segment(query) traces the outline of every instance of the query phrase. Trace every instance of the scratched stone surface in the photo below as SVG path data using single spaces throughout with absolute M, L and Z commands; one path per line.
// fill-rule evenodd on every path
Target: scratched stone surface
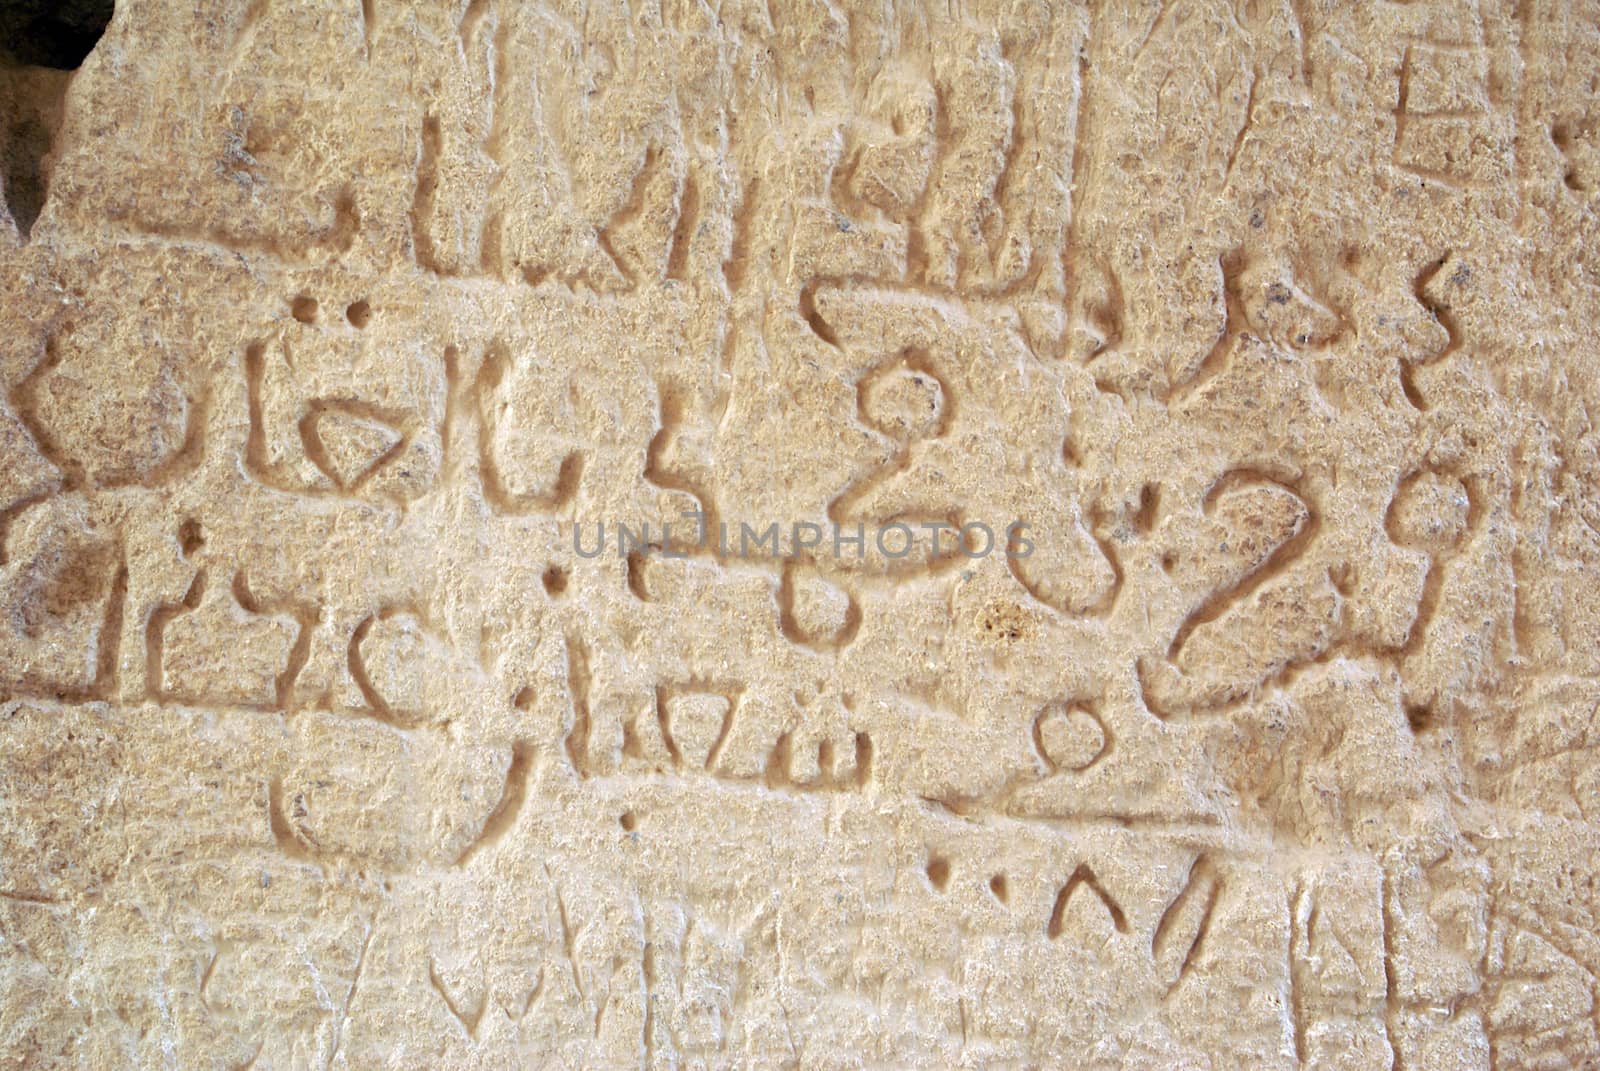
M 1549 0 L 828 3 L 809 0 L 123 0 L 77 71 L 8 65 L 0 93 L 0 1066 L 22 1068 L 703 1068 L 1550 1069 L 1600 1066 L 1600 340 L 1600 2 Z M 672 546 L 691 512 L 708 531 L 969 527 L 941 548 Z M 603 524 L 614 543 L 592 556 L 572 539 Z M 1029 527 L 980 554 L 978 531 Z M 623 546 L 616 524 L 656 533 Z

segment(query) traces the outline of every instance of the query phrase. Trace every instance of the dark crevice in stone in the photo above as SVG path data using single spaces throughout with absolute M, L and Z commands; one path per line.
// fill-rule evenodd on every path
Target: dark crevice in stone
M 50 147 L 52 133 L 33 116 L 29 116 L 19 123 L 4 130 L 4 141 L 0 145 L 0 179 L 3 183 L 5 207 L 23 237 L 27 237 L 44 204 L 47 183 L 42 163 Z
M 101 37 L 114 12 L 114 0 L 0 0 L 0 49 L 4 49 L 13 64 L 71 70 L 77 69 Z
M 27 241 L 46 204 L 55 138 L 60 127 L 66 91 L 77 68 L 99 40 L 114 12 L 113 0 L 0 0 L 0 228 L 9 219 L 20 239 Z
M 61 119 L 66 89 L 72 73 L 43 67 L 0 67 L 0 226 L 7 215 L 25 242 L 44 207 L 48 191 L 52 148 Z

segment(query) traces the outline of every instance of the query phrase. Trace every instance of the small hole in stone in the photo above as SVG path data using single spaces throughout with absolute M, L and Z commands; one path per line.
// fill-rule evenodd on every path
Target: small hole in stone
M 184 520 L 178 531 L 178 537 L 183 556 L 187 558 L 204 544 L 204 539 L 200 524 L 194 518 Z
M 950 876 L 950 865 L 948 861 L 940 857 L 932 857 L 928 862 L 926 868 L 927 877 L 935 889 L 942 892 L 947 886 Z
M 67 70 L 77 69 L 99 41 L 114 12 L 114 0 L 61 0 L 51 3 L 36 1 L 0 4 L 0 52 L 17 64 Z
M 314 323 L 317 317 L 319 308 L 318 303 L 314 298 L 306 295 L 299 295 L 291 301 L 291 313 L 296 320 L 302 323 L 309 324 Z
M 546 592 L 553 596 L 560 596 L 565 593 L 568 583 L 568 574 L 561 566 L 552 565 L 545 570 L 542 579 Z
M 1433 712 L 1424 706 L 1417 705 L 1407 707 L 1405 712 L 1411 728 L 1414 733 L 1420 733 L 1425 732 L 1433 727 Z
M 516 709 L 525 711 L 531 709 L 535 696 L 534 690 L 529 686 L 524 686 L 517 691 L 512 700 L 512 704 Z
M 1177 555 L 1171 551 L 1163 554 L 1161 561 L 1161 566 L 1164 572 L 1170 574 L 1176 566 L 1177 560 Z
M 1160 491 L 1156 486 L 1147 484 L 1142 487 L 1139 502 L 1133 517 L 1136 530 L 1147 535 L 1154 528 L 1160 507 Z
M 622 814 L 619 819 L 619 823 L 624 831 L 631 832 L 635 830 L 637 826 L 637 818 L 633 812 L 627 811 Z
M 1004 903 L 1008 900 L 1008 883 L 1004 874 L 996 874 L 990 879 L 989 884 L 990 891 L 999 902 Z
M 351 303 L 346 310 L 346 315 L 349 322 L 358 329 L 366 328 L 371 319 L 372 314 L 370 304 L 364 299 Z

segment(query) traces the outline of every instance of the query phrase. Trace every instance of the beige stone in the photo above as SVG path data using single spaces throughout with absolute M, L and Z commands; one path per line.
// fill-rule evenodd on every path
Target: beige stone
M 76 71 L 8 64 L 0 89 L 0 1068 L 705 1068 L 1548 1069 L 1600 1065 L 1600 733 L 1600 5 L 1588 0 L 1377 3 L 523 3 L 510 0 L 125 0 Z

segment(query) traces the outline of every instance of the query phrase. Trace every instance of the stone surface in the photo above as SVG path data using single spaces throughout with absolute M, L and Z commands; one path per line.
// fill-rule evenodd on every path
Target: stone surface
M 1600 1063 L 1600 582 L 1600 3 L 1248 3 L 515 3 L 510 0 L 123 1 L 80 69 L 7 68 L 0 82 L 0 1066 L 24 1068 L 907 1067 L 1545 1069 Z

